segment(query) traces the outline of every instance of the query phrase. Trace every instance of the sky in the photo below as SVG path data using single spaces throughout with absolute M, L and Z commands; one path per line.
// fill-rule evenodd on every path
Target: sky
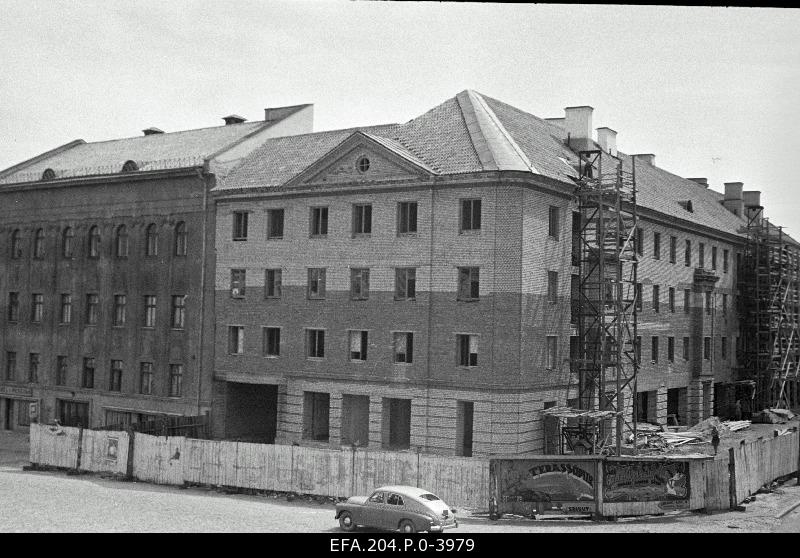
M 618 131 L 618 148 L 625 153 L 655 153 L 655 165 L 685 177 L 708 177 L 712 189 L 723 191 L 723 182 L 742 181 L 746 190 L 760 190 L 766 217 L 800 240 L 800 184 L 793 172 L 800 146 L 800 9 L 723 7 L 301 1 L 128 1 L 124 2 L 0 0 L 0 170 L 78 138 L 94 141 L 141 135 L 141 130 L 154 125 L 166 132 L 220 125 L 224 116 L 233 113 L 261 121 L 266 107 L 314 103 L 314 131 L 407 121 L 469 88 L 544 118 L 563 116 L 564 106 L 593 105 L 595 127 L 608 126 Z

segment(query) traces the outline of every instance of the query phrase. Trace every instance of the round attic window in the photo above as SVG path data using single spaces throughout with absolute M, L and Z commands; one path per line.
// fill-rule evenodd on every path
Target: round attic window
M 122 172 L 130 172 L 137 171 L 138 169 L 138 165 L 135 161 L 131 160 L 127 160 L 124 164 L 122 168 Z
M 370 160 L 366 156 L 362 156 L 358 158 L 356 163 L 356 167 L 359 172 L 362 173 L 366 172 L 370 167 Z
M 51 180 L 55 179 L 55 173 L 53 169 L 49 168 L 48 168 L 43 172 L 42 176 L 42 180 Z

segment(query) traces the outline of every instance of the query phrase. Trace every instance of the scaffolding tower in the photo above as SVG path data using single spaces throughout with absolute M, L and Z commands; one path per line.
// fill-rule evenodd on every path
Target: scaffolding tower
M 740 352 L 742 366 L 740 370 L 745 379 L 756 380 L 753 401 L 757 408 L 788 408 L 797 404 L 798 365 L 800 361 L 800 341 L 798 326 L 800 315 L 800 297 L 797 289 L 800 284 L 800 265 L 798 248 L 779 227 L 772 225 L 763 215 L 763 206 L 747 207 L 747 238 L 740 268 L 740 316 L 742 320 L 742 338 Z
M 579 244 L 578 248 L 577 345 L 574 366 L 578 376 L 578 407 L 583 410 L 613 411 L 614 419 L 605 421 L 601 433 L 608 451 L 613 447 L 620 456 L 624 433 L 632 432 L 636 441 L 636 378 L 639 365 L 637 355 L 637 315 L 641 294 L 637 288 L 637 267 L 636 232 L 638 223 L 636 197 L 635 161 L 632 157 L 630 171 L 624 169 L 622 160 L 598 150 L 579 151 L 579 174 L 576 191 L 580 215 Z M 625 412 L 632 407 L 634 412 Z

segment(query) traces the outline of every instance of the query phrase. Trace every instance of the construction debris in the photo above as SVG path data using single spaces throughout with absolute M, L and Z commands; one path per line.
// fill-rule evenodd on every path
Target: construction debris
M 792 411 L 785 409 L 770 408 L 772 409 L 764 409 L 761 411 L 754 413 L 752 417 L 752 422 L 756 423 L 775 424 L 783 424 L 790 420 L 796 416 Z

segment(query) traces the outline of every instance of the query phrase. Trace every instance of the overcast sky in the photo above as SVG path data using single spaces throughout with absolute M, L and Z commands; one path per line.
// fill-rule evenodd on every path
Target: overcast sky
M 608 126 L 618 131 L 618 148 L 627 153 L 655 153 L 658 166 L 682 176 L 708 177 L 712 188 L 722 192 L 724 181 L 743 181 L 746 189 L 761 189 L 765 214 L 800 240 L 800 181 L 795 173 L 800 146 L 800 9 L 750 8 L 350 2 L 142 1 L 119 2 L 0 0 L 0 169 L 77 138 L 93 141 L 140 135 L 143 128 L 154 126 L 169 131 L 220 125 L 222 116 L 234 113 L 261 121 L 264 107 L 315 103 L 315 131 L 408 120 L 466 89 L 473 89 L 541 117 L 563 116 L 563 107 L 588 104 L 594 107 L 594 127 Z

